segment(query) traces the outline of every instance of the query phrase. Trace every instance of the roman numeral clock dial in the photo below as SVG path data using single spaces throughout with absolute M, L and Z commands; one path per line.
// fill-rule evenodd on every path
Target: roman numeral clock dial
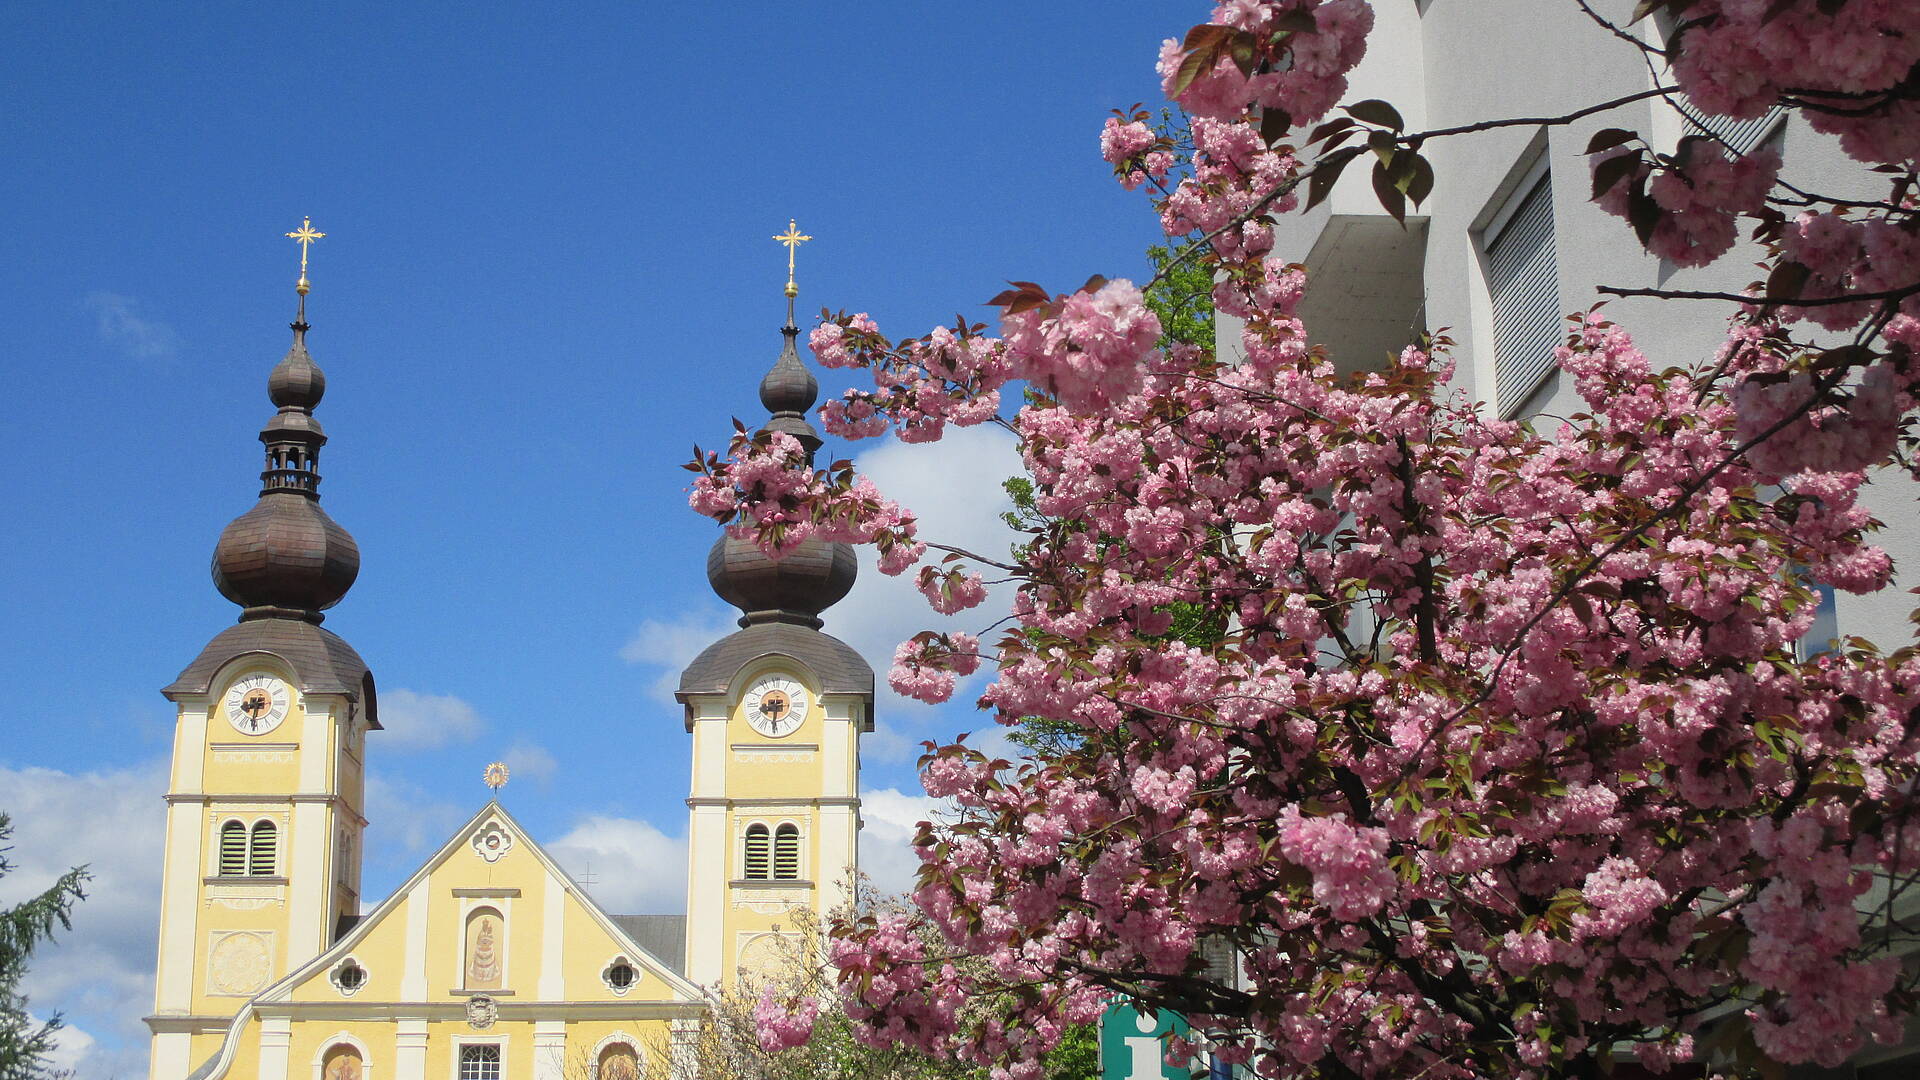
M 290 702 L 290 692 L 286 683 L 269 675 L 254 675 L 240 679 L 228 689 L 223 702 L 228 721 L 237 731 L 247 735 L 264 735 L 276 729 L 286 717 Z
M 774 738 L 783 737 L 798 729 L 805 719 L 808 701 L 805 688 L 795 680 L 780 676 L 767 676 L 756 681 L 749 689 L 743 703 L 749 725 L 761 735 Z

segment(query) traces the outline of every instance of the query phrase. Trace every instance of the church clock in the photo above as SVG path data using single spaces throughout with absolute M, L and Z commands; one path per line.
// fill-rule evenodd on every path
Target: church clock
M 785 736 L 797 730 L 805 718 L 808 702 L 805 688 L 794 679 L 777 674 L 760 677 L 749 689 L 743 703 L 749 725 L 761 735 L 776 738 Z
M 276 729 L 286 717 L 290 701 L 290 692 L 286 683 L 270 675 L 252 675 L 238 681 L 230 687 L 224 699 L 224 708 L 229 723 L 239 732 L 249 735 L 264 735 Z

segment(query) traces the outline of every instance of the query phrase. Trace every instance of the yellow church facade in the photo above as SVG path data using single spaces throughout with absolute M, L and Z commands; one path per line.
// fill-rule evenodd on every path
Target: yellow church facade
M 708 556 L 708 577 L 719 596 L 741 609 L 740 630 L 712 644 L 684 671 L 678 692 L 691 742 L 688 898 L 685 913 L 610 913 L 563 871 L 497 800 L 487 803 L 391 895 L 368 907 L 361 893 L 360 857 L 366 843 L 365 766 L 381 732 L 374 676 L 354 648 L 320 623 L 358 576 L 358 545 L 319 508 L 319 452 L 327 439 L 313 414 L 326 382 L 306 349 L 304 246 L 321 235 L 304 225 L 301 301 L 292 347 L 268 378 L 275 413 L 259 435 L 267 453 L 258 503 L 223 531 L 212 562 L 215 586 L 242 611 L 163 692 L 177 708 L 166 834 L 150 1075 L 153 1080 L 623 1080 L 696 1074 L 689 1054 L 712 991 L 794 952 L 802 908 L 818 917 L 846 902 L 857 858 L 860 734 L 872 730 L 873 674 L 859 654 L 822 631 L 821 613 L 851 588 L 856 563 L 846 546 L 813 541 L 776 563 L 748 542 L 720 538 Z M 791 282 L 783 352 L 760 386 L 770 428 L 794 434 L 812 452 L 821 441 L 805 418 L 818 387 L 797 357 Z

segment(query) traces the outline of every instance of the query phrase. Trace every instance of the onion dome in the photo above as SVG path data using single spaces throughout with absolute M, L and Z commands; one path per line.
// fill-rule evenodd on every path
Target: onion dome
M 791 623 L 816 629 L 824 625 L 818 615 L 848 594 L 857 576 L 857 558 L 848 544 L 809 539 L 777 560 L 768 556 L 752 541 L 723 536 L 711 547 L 707 561 L 708 581 L 718 596 L 742 611 L 741 627 L 767 623 Z M 761 430 L 786 432 L 806 447 L 808 468 L 823 440 L 806 416 L 818 397 L 818 383 L 799 359 L 792 301 L 797 294 L 789 268 L 787 322 L 780 330 L 785 340 L 778 358 L 759 385 L 760 402 L 773 414 Z
M 306 349 L 303 293 L 300 320 L 292 324 L 293 344 L 268 379 L 269 398 L 279 409 L 259 433 L 266 457 L 258 503 L 224 529 L 212 557 L 212 577 L 223 596 L 243 607 L 242 620 L 279 617 L 321 622 L 321 612 L 341 600 L 356 579 L 361 558 L 353 537 L 319 508 L 319 450 L 328 440 L 311 411 L 325 394 L 325 377 Z

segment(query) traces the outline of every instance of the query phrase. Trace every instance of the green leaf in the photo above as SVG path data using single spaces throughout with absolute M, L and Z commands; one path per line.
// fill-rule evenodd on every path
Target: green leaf
M 1384 100 L 1370 99 L 1348 106 L 1343 106 L 1344 110 L 1359 120 L 1391 129 L 1397 132 L 1403 129 L 1404 123 L 1401 116 L 1393 106 Z

